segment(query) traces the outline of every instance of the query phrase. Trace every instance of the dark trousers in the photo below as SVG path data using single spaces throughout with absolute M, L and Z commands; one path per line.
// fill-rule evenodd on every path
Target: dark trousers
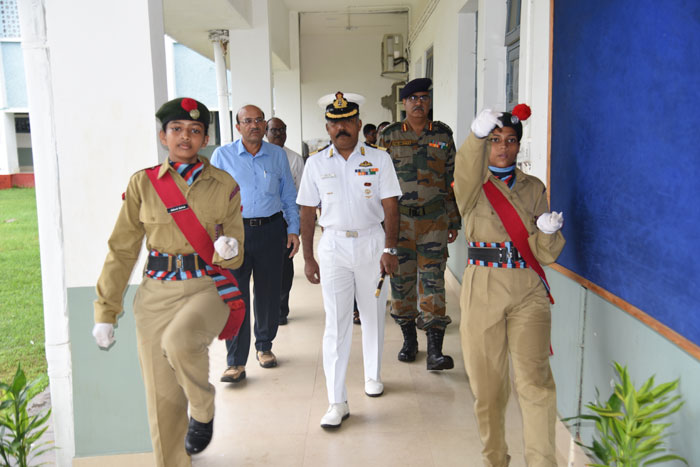
M 289 258 L 293 248 L 293 246 L 285 250 L 283 261 L 280 307 L 280 317 L 287 317 L 289 314 L 289 297 L 294 275 L 294 267 L 293 258 Z
M 276 335 L 279 321 L 283 258 L 287 237 L 284 219 L 280 217 L 262 226 L 252 227 L 245 225 L 244 260 L 242 267 L 232 271 L 237 281 L 246 307 L 244 320 L 238 334 L 234 339 L 226 341 L 227 351 L 227 365 L 246 365 L 248 357 L 251 337 L 250 332 L 250 278 L 252 273 L 254 281 L 254 290 L 253 311 L 255 315 L 254 333 L 256 351 L 271 351 L 273 341 Z

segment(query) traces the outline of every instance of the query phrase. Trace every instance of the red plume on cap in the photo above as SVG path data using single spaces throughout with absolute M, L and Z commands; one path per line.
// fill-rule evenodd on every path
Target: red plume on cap
M 517 104 L 513 109 L 511 113 L 513 116 L 517 117 L 520 121 L 524 121 L 528 119 L 531 115 L 531 111 L 530 107 L 526 104 Z
M 197 103 L 194 99 L 188 98 L 183 98 L 181 102 L 181 107 L 185 110 L 189 112 L 198 108 Z

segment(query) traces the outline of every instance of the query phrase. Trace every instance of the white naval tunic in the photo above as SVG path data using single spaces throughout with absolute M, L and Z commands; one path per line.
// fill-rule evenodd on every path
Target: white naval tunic
M 345 378 L 351 347 L 353 298 L 356 299 L 362 323 L 362 337 L 365 380 L 370 379 L 381 381 L 380 373 L 384 334 L 384 318 L 388 287 L 385 283 L 379 298 L 374 295 L 380 275 L 380 263 L 385 237 L 381 222 L 385 219 L 381 199 L 401 196 L 402 192 L 389 153 L 359 143 L 346 161 L 332 145 L 307 159 L 296 203 L 303 206 L 322 206 L 319 224 L 325 229 L 318 245 L 320 275 L 326 319 L 323 341 L 323 356 L 329 403 L 347 402 Z

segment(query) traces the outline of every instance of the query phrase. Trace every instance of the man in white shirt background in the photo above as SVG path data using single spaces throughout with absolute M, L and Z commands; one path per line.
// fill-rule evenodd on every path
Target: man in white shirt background
M 286 125 L 280 118 L 273 117 L 267 121 L 266 137 L 269 142 L 284 149 L 288 160 L 295 186 L 298 191 L 301 180 L 304 167 L 304 161 L 301 155 L 285 146 L 286 138 L 287 140 Z M 279 326 L 288 324 L 289 306 L 289 296 L 292 285 L 294 274 L 293 260 L 290 256 L 292 251 L 291 247 L 286 250 L 283 264 L 279 322 Z

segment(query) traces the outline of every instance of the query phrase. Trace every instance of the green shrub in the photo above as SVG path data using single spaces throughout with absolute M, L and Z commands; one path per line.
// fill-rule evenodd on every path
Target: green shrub
M 654 387 L 654 376 L 650 378 L 637 390 L 631 381 L 626 367 L 613 361 L 617 380 L 612 394 L 606 402 L 599 402 L 599 393 L 596 388 L 596 401 L 585 406 L 594 414 L 583 414 L 565 419 L 564 421 L 575 419 L 594 421 L 596 434 L 590 447 L 578 442 L 589 454 L 601 463 L 589 464 L 598 467 L 632 467 L 645 466 L 675 460 L 688 464 L 684 458 L 674 454 L 665 454 L 667 450 L 663 443 L 668 434 L 664 432 L 672 423 L 659 423 L 658 421 L 678 411 L 683 404 L 679 395 L 671 396 L 671 392 L 677 389 L 679 380 L 661 384 Z
M 8 384 L 0 381 L 0 457 L 4 462 L 6 466 L 15 465 L 22 467 L 27 467 L 30 459 L 54 448 L 47 443 L 35 444 L 48 427 L 47 423 L 51 410 L 42 415 L 29 415 L 27 409 L 29 402 L 35 396 L 30 393 L 33 386 L 37 384 L 38 380 L 28 383 L 25 375 L 19 364 L 17 370 L 12 381 Z

